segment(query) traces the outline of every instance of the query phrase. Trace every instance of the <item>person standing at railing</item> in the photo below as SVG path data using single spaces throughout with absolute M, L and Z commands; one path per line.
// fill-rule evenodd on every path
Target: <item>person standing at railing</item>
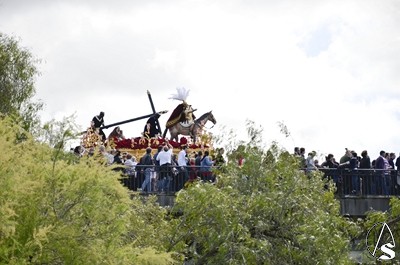
M 171 144 L 170 144 L 168 140 L 166 140 L 164 144 L 163 148 L 157 156 L 156 160 L 159 161 L 160 165 L 160 177 L 158 185 L 159 187 L 159 191 L 164 192 L 165 192 L 169 191 L 169 184 L 171 176 L 171 168 L 172 160 L 173 148 Z
M 179 171 L 180 178 L 177 184 L 177 190 L 181 190 L 188 179 L 189 178 L 187 166 L 188 165 L 187 150 L 188 146 L 187 145 L 183 145 L 182 147 L 181 145 L 181 150 L 178 154 L 177 163 L 178 163 Z
M 363 150 L 365 151 L 362 151 L 361 156 L 360 165 L 360 169 L 371 169 L 371 163 L 370 158 L 368 154 L 367 150 Z
M 300 148 L 298 147 L 294 147 L 294 154 L 292 154 L 296 157 L 300 156 Z
M 396 157 L 397 156 L 393 153 L 390 153 L 388 158 L 388 162 L 390 166 L 390 169 L 395 169 L 395 165 L 394 160 Z
M 151 178 L 152 172 L 154 165 L 153 160 L 151 154 L 152 150 L 149 146 L 146 150 L 146 154 L 141 158 L 140 164 L 142 165 L 142 169 L 144 172 L 144 180 L 141 187 L 143 192 L 151 192 Z
M 399 171 L 400 169 L 400 154 L 399 156 L 396 160 L 395 165 L 397 170 Z
M 315 158 L 316 153 L 317 152 L 313 151 L 309 153 L 308 152 L 308 156 L 306 160 L 306 172 L 308 175 L 313 171 L 318 170 L 318 169 L 315 165 L 314 160 L 314 156 Z
M 396 188 L 392 189 L 393 195 L 398 195 L 399 185 L 397 181 L 397 173 L 395 170 L 395 160 L 396 156 L 393 152 L 389 154 L 388 162 L 390 166 L 390 174 L 389 172 L 390 178 L 390 183 L 391 187 L 395 187 Z M 394 193 L 395 192 L 397 193 Z
M 172 156 L 170 170 L 170 179 L 169 177 L 170 183 L 169 188 L 170 186 L 170 191 L 176 191 L 180 190 L 179 183 L 180 182 L 181 182 L 180 176 L 181 178 L 180 172 L 178 168 L 178 158 L 177 154 L 173 153 Z
M 213 183 L 214 179 L 212 173 L 211 168 L 214 163 L 209 156 L 209 152 L 210 151 L 206 150 L 202 159 L 201 160 L 201 170 L 203 177 L 205 181 L 212 181 Z
M 325 177 L 328 178 L 330 180 L 331 178 L 338 188 L 338 175 L 336 171 L 337 167 L 338 169 L 339 164 L 335 161 L 334 156 L 333 154 L 328 154 L 327 158 L 326 156 L 326 161 L 321 164 L 321 166 L 323 169 L 327 169 L 329 170 L 324 170 L 325 174 L 324 178 Z
M 299 149 L 299 153 L 300 152 L 298 157 L 299 157 L 300 168 L 303 169 L 307 167 L 306 162 L 305 152 L 306 152 L 304 147 L 302 147 Z
M 351 152 L 352 156 L 349 162 L 349 169 L 352 171 L 351 176 L 351 193 L 354 194 L 359 194 L 360 192 L 360 183 L 359 176 L 358 172 L 354 172 L 359 168 L 359 165 L 358 156 L 356 152 L 353 151 Z
M 189 180 L 187 181 L 191 182 L 195 181 L 197 178 L 197 168 L 195 166 L 195 159 L 194 157 L 190 157 L 189 160 L 189 166 L 188 164 L 189 170 Z M 186 184 L 185 185 L 186 187 Z
M 130 154 L 127 154 L 126 157 L 126 161 L 125 159 L 124 164 L 126 168 L 125 172 L 127 175 L 131 175 L 134 176 L 135 174 L 135 166 L 137 165 L 136 158 Z
M 371 166 L 371 161 L 369 156 L 367 150 L 363 150 L 361 154 L 361 159 L 359 165 L 360 170 L 361 168 L 360 175 L 362 182 L 362 184 L 363 194 L 370 195 L 368 194 L 373 194 L 373 191 L 376 190 L 374 179 L 369 170 L 369 169 L 373 168 Z
M 128 178 L 127 179 L 123 179 L 123 181 L 128 188 L 132 190 L 133 190 L 137 189 L 137 185 L 135 188 L 136 175 L 136 171 L 135 167 L 137 164 L 136 158 L 130 154 L 126 154 L 126 159 L 124 163 L 125 167 L 125 174 L 126 174 Z
M 226 163 L 224 156 L 224 148 L 217 148 L 217 154 L 215 160 L 215 166 L 220 167 L 224 166 Z
M 156 159 L 159 153 L 162 151 L 163 147 L 162 145 L 159 145 L 157 151 L 154 155 L 153 157 L 153 161 L 155 166 L 154 167 L 154 171 L 155 175 L 153 179 L 152 180 L 152 190 L 155 191 L 158 189 L 158 181 L 160 178 L 160 164 L 158 160 Z
M 375 163 L 375 167 L 377 170 L 376 181 L 378 184 L 378 192 L 379 194 L 381 190 L 383 195 L 389 195 L 390 186 L 390 175 L 388 174 L 389 164 L 386 158 L 385 157 L 385 151 L 380 151 L 380 156 L 376 159 Z
M 351 150 L 350 150 L 347 148 L 345 148 L 345 154 L 340 158 L 339 163 L 342 164 L 346 164 L 344 163 L 349 162 L 352 156 Z
M 197 156 L 195 158 L 195 165 L 196 175 L 201 178 L 202 177 L 201 174 L 201 161 L 203 154 L 202 150 L 198 151 Z
M 397 177 L 396 175 L 397 192 L 397 195 L 399 195 L 400 189 L 400 153 L 398 158 L 397 156 L 397 158 L 395 164 L 397 172 L 396 170 Z

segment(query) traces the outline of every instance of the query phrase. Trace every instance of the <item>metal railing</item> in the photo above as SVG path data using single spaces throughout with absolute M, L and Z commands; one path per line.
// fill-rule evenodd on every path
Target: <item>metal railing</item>
M 167 166 L 150 166 L 136 165 L 133 171 L 125 167 L 118 168 L 121 172 L 121 183 L 132 191 L 138 191 L 150 193 L 174 193 L 182 189 L 188 183 L 198 180 L 211 183 L 215 183 L 217 176 L 215 171 L 216 167 L 211 167 L 210 171 L 203 171 L 200 166 L 190 166 L 182 167 L 169 165 Z M 331 180 L 336 187 L 336 192 L 339 197 L 358 196 L 400 196 L 400 171 L 395 170 L 369 169 L 356 169 L 336 168 L 319 168 L 318 170 L 323 173 L 323 178 Z
M 340 197 L 355 196 L 367 196 L 371 195 L 376 196 L 380 195 L 385 196 L 400 196 L 400 179 L 397 181 L 399 172 L 396 170 L 390 169 L 386 170 L 380 169 L 351 169 L 341 168 L 343 169 L 320 168 L 319 170 L 324 173 L 324 178 L 331 179 L 335 184 L 337 189 L 337 193 Z
M 205 171 L 199 166 L 190 166 L 182 167 L 169 165 L 165 166 L 150 166 L 136 165 L 134 169 L 132 169 L 121 167 L 119 169 L 122 175 L 121 180 L 122 184 L 132 191 L 138 191 L 148 193 L 174 193 L 180 190 L 188 183 L 198 180 L 211 183 L 216 182 L 216 176 L 214 172 L 209 171 Z

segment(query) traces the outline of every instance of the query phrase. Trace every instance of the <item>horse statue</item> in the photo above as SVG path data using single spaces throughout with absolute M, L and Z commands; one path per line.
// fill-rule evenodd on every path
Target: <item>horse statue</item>
M 211 121 L 214 125 L 213 126 L 216 124 L 216 120 L 213 115 L 211 111 L 200 116 L 200 117 L 190 124 L 179 122 L 172 126 L 166 129 L 167 130 L 169 130 L 170 134 L 170 139 L 175 141 L 178 142 L 178 136 L 179 134 L 192 137 L 194 143 L 196 143 L 197 137 L 197 136 L 201 135 L 207 121 Z M 166 134 L 165 130 L 164 136 Z

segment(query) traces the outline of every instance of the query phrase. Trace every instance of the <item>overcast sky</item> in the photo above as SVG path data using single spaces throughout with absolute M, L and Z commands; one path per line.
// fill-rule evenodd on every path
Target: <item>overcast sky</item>
M 187 101 L 197 109 L 197 117 L 212 109 L 218 123 L 211 131 L 217 135 L 223 126 L 238 132 L 239 138 L 243 135 L 246 118 L 264 127 L 266 143 L 277 140 L 291 152 L 294 146 L 305 147 L 307 151 L 315 150 L 322 154 L 333 153 L 338 159 L 347 147 L 360 153 L 365 149 L 376 159 L 381 149 L 398 154 L 400 150 L 400 2 L 396 0 L 297 1 L 293 0 L 248 1 L 232 0 L 223 1 L 193 0 L 171 1 L 124 1 L 0 0 L 0 32 L 20 38 L 22 44 L 43 62 L 38 66 L 42 74 L 37 81 L 37 97 L 45 102 L 44 120 L 76 114 L 78 124 L 85 130 L 94 115 L 104 110 L 106 124 L 152 113 L 145 91 L 150 90 L 157 110 L 170 110 L 160 118 L 163 129 L 171 112 L 179 102 L 167 98 L 180 86 L 191 90 Z M 139 136 L 146 120 L 120 126 L 127 137 Z M 278 122 L 283 122 L 292 134 L 286 140 L 279 132 Z

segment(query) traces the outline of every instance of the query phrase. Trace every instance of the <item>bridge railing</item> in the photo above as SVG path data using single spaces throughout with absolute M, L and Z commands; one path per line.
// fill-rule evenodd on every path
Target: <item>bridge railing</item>
M 216 167 L 211 168 L 213 172 L 207 171 L 203 171 L 200 166 L 189 166 L 185 167 L 173 166 L 160 167 L 156 166 L 145 166 L 137 165 L 134 170 L 128 170 L 124 167 L 117 167 L 116 170 L 121 171 L 122 176 L 121 181 L 129 190 L 157 193 L 163 192 L 166 193 L 173 193 L 182 189 L 186 183 L 199 179 L 205 182 L 212 183 L 216 181 Z M 323 173 L 323 178 L 332 180 L 336 187 L 338 196 L 342 197 L 355 196 L 377 196 L 381 195 L 386 196 L 390 195 L 395 196 L 400 196 L 400 171 L 395 170 L 369 169 L 355 169 L 353 170 L 344 168 L 340 169 L 320 168 L 319 171 Z M 142 185 L 148 176 L 149 184 Z
M 351 196 L 383 195 L 384 196 L 393 195 L 397 196 L 400 195 L 400 182 L 397 180 L 399 172 L 393 169 L 384 170 L 382 169 L 353 169 L 353 170 L 344 168 L 342 169 L 337 169 L 321 168 L 320 171 L 324 173 L 324 178 L 332 179 L 336 186 L 338 195 L 342 197 Z
M 198 179 L 207 182 L 211 183 L 215 182 L 216 178 L 215 172 L 208 171 L 203 171 L 200 166 L 189 166 L 183 167 L 168 165 L 170 166 L 150 166 L 136 165 L 134 170 L 130 170 L 124 167 L 118 167 L 114 170 L 121 171 L 122 176 L 121 181 L 124 186 L 133 191 L 138 191 L 152 193 L 173 193 L 182 189 L 187 183 Z M 212 167 L 213 171 L 217 168 L 216 167 Z

